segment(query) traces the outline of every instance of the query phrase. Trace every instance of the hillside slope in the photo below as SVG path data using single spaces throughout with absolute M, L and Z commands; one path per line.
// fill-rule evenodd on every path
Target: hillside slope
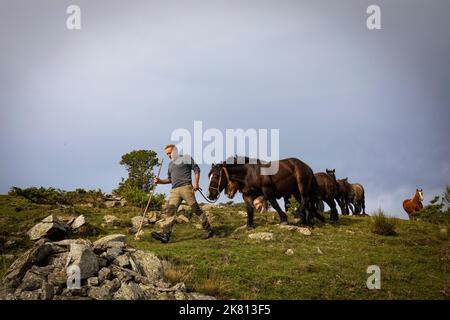
M 370 217 L 341 216 L 338 225 L 318 224 L 311 230 L 311 235 L 281 229 L 273 218 L 273 213 L 256 214 L 256 229 L 251 231 L 239 228 L 245 224 L 242 205 L 227 206 L 207 209 L 220 236 L 206 240 L 200 240 L 202 231 L 198 229 L 199 220 L 194 215 L 189 223 L 182 223 L 175 226 L 170 244 L 161 244 L 151 238 L 150 231 L 157 229 L 152 225 L 145 228 L 145 235 L 137 242 L 129 231 L 131 218 L 141 214 L 141 209 L 130 207 L 104 209 L 78 207 L 65 209 L 44 205 L 31 204 L 23 198 L 8 196 L 0 196 L 0 276 L 4 273 L 17 255 L 31 246 L 31 241 L 27 240 L 26 233 L 30 228 L 51 213 L 64 217 L 84 215 L 91 224 L 97 227 L 98 235 L 88 237 L 94 240 L 109 233 L 123 233 L 128 235 L 129 244 L 135 248 L 152 251 L 166 262 L 166 276 L 174 282 L 184 281 L 189 289 L 223 298 L 250 299 L 448 299 L 450 293 L 449 258 L 450 244 L 447 226 L 418 221 L 397 221 L 397 236 L 380 236 L 370 232 Z M 369 290 L 366 285 L 367 278 L 371 275 L 366 272 L 369 265 L 378 265 L 381 270 L 381 290 Z M 257 241 L 249 239 L 248 235 L 257 232 L 272 232 L 276 239 L 269 241 Z M 121 220 L 120 226 L 110 227 L 102 225 L 104 215 L 114 215 Z M 288 249 L 292 249 L 291 255 L 285 254 Z M 186 216 L 191 217 L 190 212 L 185 212 Z

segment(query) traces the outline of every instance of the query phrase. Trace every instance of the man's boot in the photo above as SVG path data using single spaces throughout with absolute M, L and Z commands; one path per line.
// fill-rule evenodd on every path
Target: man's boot
M 152 237 L 157 240 L 161 241 L 163 243 L 168 243 L 170 239 L 170 233 L 160 232 L 155 232 L 155 231 L 151 233 Z
M 202 226 L 204 230 L 204 232 L 201 238 L 202 239 L 208 239 L 214 236 L 214 232 L 212 228 L 209 223 L 207 216 L 199 206 L 198 203 L 194 203 L 191 207 L 193 211 L 196 215 L 200 216 L 202 222 Z
M 210 226 L 210 228 L 204 231 L 202 237 L 201 235 L 201 239 L 205 240 L 210 238 L 214 236 L 215 234 L 212 228 Z

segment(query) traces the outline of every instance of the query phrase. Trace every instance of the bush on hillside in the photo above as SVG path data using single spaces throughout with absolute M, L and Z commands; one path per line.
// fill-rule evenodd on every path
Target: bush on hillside
M 149 198 L 149 194 L 143 191 L 136 188 L 130 186 L 130 187 L 125 188 L 121 191 L 120 196 L 124 197 L 127 201 L 131 205 L 143 208 L 146 206 Z M 165 193 L 154 193 L 152 197 L 151 201 L 149 205 L 149 210 L 161 210 L 163 205 L 165 202 Z
M 376 234 L 388 236 L 392 235 L 396 235 L 395 229 L 397 224 L 396 219 L 387 217 L 381 209 L 379 209 L 376 213 L 372 215 L 371 222 L 371 231 Z
M 52 205 L 56 204 L 71 205 L 85 203 L 91 203 L 95 206 L 99 206 L 104 196 L 100 189 L 87 191 L 83 189 L 79 188 L 74 191 L 67 191 L 55 188 L 31 187 L 23 189 L 13 186 L 10 190 L 8 194 L 12 196 L 21 196 L 36 204 L 47 204 Z

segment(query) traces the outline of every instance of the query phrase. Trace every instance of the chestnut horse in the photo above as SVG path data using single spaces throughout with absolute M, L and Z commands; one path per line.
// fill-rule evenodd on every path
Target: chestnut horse
M 409 215 L 414 212 L 420 211 L 423 207 L 422 202 L 424 198 L 423 195 L 423 189 L 416 189 L 415 195 L 412 199 L 408 199 L 403 201 L 403 207 L 404 209 L 408 214 Z

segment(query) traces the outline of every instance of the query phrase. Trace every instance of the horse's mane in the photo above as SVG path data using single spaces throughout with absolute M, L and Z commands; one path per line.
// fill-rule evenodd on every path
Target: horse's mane
M 250 158 L 246 156 L 241 156 L 235 155 L 234 157 L 230 157 L 226 160 L 222 162 L 222 165 L 233 166 L 237 166 L 247 164 L 265 164 L 260 159 Z

